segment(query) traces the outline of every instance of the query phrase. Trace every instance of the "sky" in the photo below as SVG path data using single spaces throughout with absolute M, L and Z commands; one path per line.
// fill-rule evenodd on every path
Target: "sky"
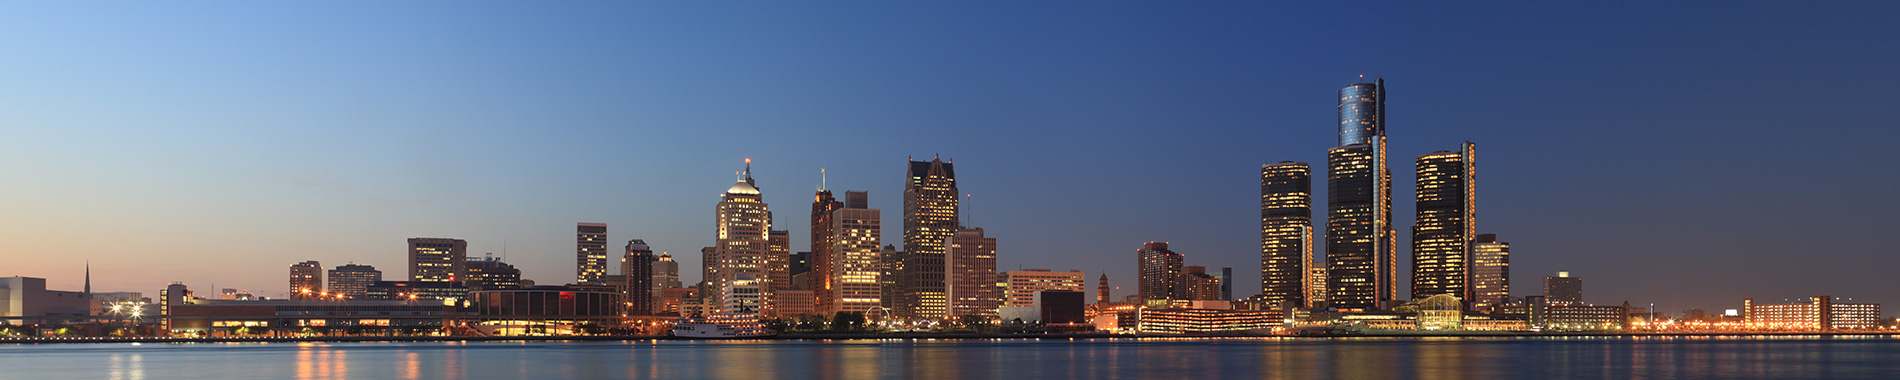
M 635 237 L 679 259 L 686 282 L 698 280 L 701 247 L 713 244 L 713 207 L 747 157 L 767 202 L 800 251 L 807 247 L 809 202 L 824 167 L 831 191 L 863 190 L 883 213 L 886 243 L 901 244 L 901 183 L 907 158 L 955 160 L 968 221 L 999 240 L 998 269 L 1042 268 L 1109 275 L 1120 296 L 1135 292 L 1135 252 L 1146 241 L 1166 241 L 1192 265 L 1235 268 L 1237 298 L 1258 293 L 1258 165 L 1288 160 L 1320 163 L 1337 141 L 1336 91 L 1364 76 L 1388 81 L 1388 135 L 1401 247 L 1409 247 L 1415 156 L 1473 141 L 1478 146 L 1477 229 L 1511 243 L 1513 295 L 1538 295 L 1542 278 L 1562 269 L 1584 278 L 1586 302 L 1651 304 L 1663 310 L 1739 308 L 1743 296 L 1775 301 L 1824 294 L 1875 302 L 1900 302 L 1888 279 L 1900 260 L 1891 240 L 1899 231 L 1897 124 L 1885 112 L 1900 96 L 1900 27 L 1893 26 L 1894 2 L 1473 3 L 1363 2 L 1321 4 L 1084 2 L 946 4 L 842 1 L 811 4 L 776 2 L 560 2 L 239 3 L 17 2 L 0 6 L 0 148 L 0 276 L 45 277 L 53 289 L 78 290 L 89 262 L 94 290 L 155 292 L 171 282 L 281 296 L 291 263 L 371 264 L 392 280 L 406 277 L 405 238 L 466 238 L 472 258 L 494 252 L 543 285 L 573 281 L 575 222 L 608 223 L 611 254 Z

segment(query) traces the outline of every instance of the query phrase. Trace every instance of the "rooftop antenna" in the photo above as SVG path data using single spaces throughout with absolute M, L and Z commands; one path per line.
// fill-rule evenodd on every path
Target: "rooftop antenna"
M 826 170 L 822 165 L 821 168 L 821 184 L 818 190 L 821 191 L 825 191 L 828 186 L 828 180 Z
M 965 194 L 966 199 L 964 203 L 965 209 L 964 215 L 966 220 L 965 228 L 975 228 L 974 223 L 973 202 L 973 194 Z

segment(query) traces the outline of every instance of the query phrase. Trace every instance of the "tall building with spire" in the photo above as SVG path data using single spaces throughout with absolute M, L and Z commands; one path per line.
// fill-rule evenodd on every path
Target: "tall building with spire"
M 1263 300 L 1280 308 L 1306 306 L 1307 264 L 1312 261 L 1311 170 L 1308 163 L 1286 161 L 1261 166 L 1261 295 Z
M 763 202 L 761 193 L 750 174 L 748 158 L 746 169 L 740 173 L 738 181 L 722 194 L 721 200 L 716 206 L 716 240 L 704 264 L 706 287 L 713 294 L 706 294 L 707 305 L 727 305 L 725 290 L 733 288 L 733 282 L 742 274 L 748 276 L 747 289 L 756 285 L 761 293 L 759 302 L 764 305 L 770 305 L 770 279 L 767 275 L 769 265 L 771 218 L 767 205 Z
M 948 317 L 972 316 L 979 317 L 998 317 L 999 301 L 1003 298 L 997 294 L 996 282 L 997 242 L 995 238 L 986 237 L 982 228 L 966 228 L 960 230 L 951 240 L 945 260 L 947 267 L 947 282 L 949 306 Z M 1082 279 L 1078 273 L 1076 291 L 1082 291 Z
M 1381 79 L 1373 83 L 1356 83 L 1341 89 L 1338 108 L 1340 145 L 1328 151 L 1328 214 L 1326 230 L 1326 257 L 1328 261 L 1329 306 L 1350 310 L 1377 310 L 1385 308 L 1396 296 L 1396 238 L 1391 222 L 1391 187 L 1385 135 L 1385 87 Z
M 814 262 L 814 276 L 823 267 L 825 281 L 814 285 L 812 289 L 821 301 L 816 310 L 826 315 L 833 315 L 839 312 L 864 312 L 883 305 L 883 254 L 881 250 L 881 210 L 868 208 L 868 192 L 847 190 L 845 201 L 826 218 L 829 223 L 825 230 L 830 234 L 824 238 L 829 241 L 823 262 Z
M 833 264 L 837 254 L 833 247 L 835 243 L 833 211 L 844 208 L 844 203 L 835 199 L 834 194 L 826 188 L 827 184 L 822 178 L 824 172 L 821 168 L 821 183 L 814 197 L 810 217 L 810 234 L 809 247 L 811 268 L 807 275 L 807 288 L 814 290 L 815 302 L 815 309 L 829 316 L 839 308 L 837 294 L 827 291 L 829 286 L 835 282 Z
M 576 283 L 586 285 L 602 285 L 602 277 L 607 276 L 607 226 L 603 223 L 577 223 L 576 245 L 577 271 Z
M 1111 302 L 1111 287 L 1106 273 L 1099 275 L 1097 293 L 1097 304 L 1107 304 Z
M 893 314 L 901 318 L 940 320 L 948 315 L 948 289 L 945 257 L 950 240 L 959 230 L 959 193 L 953 164 L 934 157 L 932 161 L 909 161 L 904 194 L 904 244 L 899 298 Z
M 318 299 L 320 294 L 325 291 L 323 284 L 323 270 L 318 261 L 313 260 L 294 264 L 290 267 L 289 283 L 290 287 L 290 298 L 294 300 Z
M 1471 286 L 1473 255 L 1475 244 L 1475 144 L 1466 141 L 1459 151 L 1439 151 L 1419 156 L 1416 160 L 1416 221 L 1412 233 L 1412 299 L 1421 299 L 1442 294 L 1450 294 L 1470 305 L 1475 295 Z

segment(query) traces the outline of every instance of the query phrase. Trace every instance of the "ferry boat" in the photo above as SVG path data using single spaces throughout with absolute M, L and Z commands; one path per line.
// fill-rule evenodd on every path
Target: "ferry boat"
M 766 327 L 757 314 L 725 313 L 718 313 L 705 317 L 697 317 L 679 318 L 673 326 L 672 335 L 679 338 L 698 339 L 720 339 L 765 337 L 774 336 L 774 332 Z

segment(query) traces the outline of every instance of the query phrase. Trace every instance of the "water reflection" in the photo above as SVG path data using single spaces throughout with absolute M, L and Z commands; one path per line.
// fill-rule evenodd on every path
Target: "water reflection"
M 111 355 L 108 361 L 108 365 L 109 371 L 108 378 L 115 380 L 141 380 L 145 379 L 145 375 L 142 355 L 137 353 L 125 354 L 115 354 Z

